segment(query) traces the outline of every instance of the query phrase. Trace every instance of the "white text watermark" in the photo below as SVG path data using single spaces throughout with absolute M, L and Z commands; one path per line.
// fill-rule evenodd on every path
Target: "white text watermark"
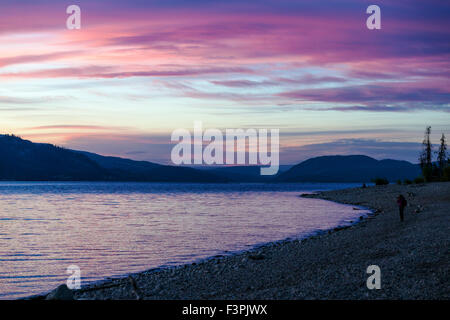
M 178 142 L 173 148 L 171 154 L 171 161 L 177 165 L 183 164 L 208 165 L 260 165 L 269 167 L 261 167 L 260 172 L 261 175 L 276 175 L 279 169 L 279 129 L 226 129 L 225 133 L 218 129 L 209 129 L 203 130 L 201 121 L 194 122 L 194 130 L 191 136 L 191 132 L 185 129 L 176 129 L 171 136 L 171 142 Z

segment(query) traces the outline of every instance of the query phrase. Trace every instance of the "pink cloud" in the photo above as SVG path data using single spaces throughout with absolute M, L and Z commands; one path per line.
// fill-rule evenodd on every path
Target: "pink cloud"
M 437 82 L 383 82 L 385 83 L 327 88 L 299 90 L 281 93 L 280 96 L 297 100 L 308 101 L 339 102 L 349 103 L 362 102 L 402 102 L 421 101 L 425 102 L 434 100 L 435 101 L 445 102 L 449 100 L 450 96 L 450 89 L 441 83 Z
M 14 64 L 18 71 L 0 71 L 2 82 L 9 79 L 50 78 L 104 79 L 137 77 L 158 78 L 185 78 L 205 80 L 217 86 L 226 87 L 228 91 L 250 88 L 261 91 L 269 85 L 280 91 L 269 98 L 264 92 L 246 96 L 236 92 L 213 92 L 200 88 L 178 88 L 178 94 L 200 99 L 227 99 L 235 101 L 259 101 L 265 99 L 279 104 L 299 100 L 352 103 L 358 105 L 364 102 L 383 102 L 434 101 L 441 103 L 449 100 L 446 88 L 450 66 L 448 39 L 450 31 L 448 21 L 437 12 L 424 10 L 424 14 L 434 15 L 432 19 L 426 16 L 412 17 L 402 12 L 415 12 L 414 7 L 403 3 L 387 2 L 385 7 L 394 10 L 383 16 L 383 29 L 375 31 L 366 30 L 364 10 L 358 14 L 359 2 L 350 1 L 341 8 L 334 9 L 318 4 L 289 4 L 257 7 L 252 3 L 239 3 L 232 1 L 226 5 L 207 5 L 191 8 L 184 5 L 155 7 L 143 3 L 113 4 L 82 2 L 83 22 L 82 31 L 65 30 L 65 4 L 50 1 L 45 4 L 8 5 L 0 12 L 1 36 L 12 36 L 26 32 L 29 36 L 31 52 L 24 54 L 21 50 L 7 44 L 0 56 L 0 68 Z M 32 36 L 44 31 L 50 33 L 52 42 L 43 48 L 39 39 Z M 306 74 L 300 69 L 321 68 L 321 75 Z M 27 69 L 24 63 L 42 63 L 42 69 Z M 352 81 L 359 84 L 335 87 Z M 263 80 L 255 80 L 254 76 L 260 76 Z M 379 79 L 390 83 L 377 83 Z M 230 78 L 238 74 L 240 79 Z M 32 48 L 41 48 L 35 53 Z M 258 9 L 257 14 L 249 14 Z
M 60 59 L 77 56 L 80 53 L 77 51 L 71 51 L 67 52 L 62 52 L 42 54 L 30 55 L 23 55 L 19 56 L 7 57 L 0 58 L 0 68 L 11 65 L 29 63 L 33 63 L 49 61 L 54 61 Z
M 195 68 L 187 69 L 159 70 L 126 71 L 115 71 L 117 67 L 109 66 L 90 66 L 86 67 L 62 68 L 25 72 L 5 73 L 0 73 L 0 77 L 11 78 L 95 78 L 117 78 L 140 77 L 178 77 L 195 76 L 213 74 L 222 74 L 243 73 L 252 74 L 251 70 L 246 68 L 232 67 Z

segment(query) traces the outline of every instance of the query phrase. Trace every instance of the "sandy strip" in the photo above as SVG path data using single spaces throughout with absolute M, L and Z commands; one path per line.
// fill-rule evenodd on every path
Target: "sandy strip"
M 75 292 L 75 298 L 80 299 L 450 299 L 449 269 L 450 263 L 450 183 L 432 183 L 434 184 L 401 186 L 395 185 L 329 191 L 310 196 L 345 203 L 370 207 L 375 211 L 373 215 L 348 228 L 338 228 L 327 233 L 299 241 L 287 241 L 269 244 L 264 247 L 232 256 L 216 257 L 198 264 L 191 264 L 164 270 L 143 272 L 124 279 L 114 280 L 96 286 L 85 288 Z M 369 276 L 366 272 L 369 265 L 378 265 L 381 270 L 381 289 L 369 290 L 365 284 Z M 399 219 L 396 197 L 399 193 L 403 194 L 408 201 L 403 224 Z

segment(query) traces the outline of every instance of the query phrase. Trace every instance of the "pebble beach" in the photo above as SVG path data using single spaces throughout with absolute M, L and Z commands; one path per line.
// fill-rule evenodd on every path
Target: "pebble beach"
M 366 217 L 362 216 L 350 226 L 339 227 L 302 240 L 289 240 L 271 243 L 252 250 L 228 256 L 218 256 L 199 262 L 166 269 L 151 270 L 91 285 L 69 292 L 62 286 L 48 294 L 33 299 L 76 299 L 80 300 L 141 299 L 161 300 L 176 299 L 339 299 L 450 299 L 450 238 L 449 234 L 450 220 L 450 183 L 441 183 L 376 186 L 329 191 L 298 196 L 310 197 L 370 208 L 373 213 Z M 381 271 L 381 289 L 368 290 L 366 283 L 368 277 L 367 268 L 371 265 L 378 265 Z M 408 202 L 405 212 L 405 222 L 400 222 L 396 198 L 399 194 L 403 194 Z

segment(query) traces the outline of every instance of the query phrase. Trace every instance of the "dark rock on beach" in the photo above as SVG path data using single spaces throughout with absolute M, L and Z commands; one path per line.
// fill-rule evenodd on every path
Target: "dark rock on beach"
M 46 300 L 74 300 L 74 296 L 72 290 L 71 290 L 64 284 L 65 285 L 61 285 L 51 292 L 46 296 Z

